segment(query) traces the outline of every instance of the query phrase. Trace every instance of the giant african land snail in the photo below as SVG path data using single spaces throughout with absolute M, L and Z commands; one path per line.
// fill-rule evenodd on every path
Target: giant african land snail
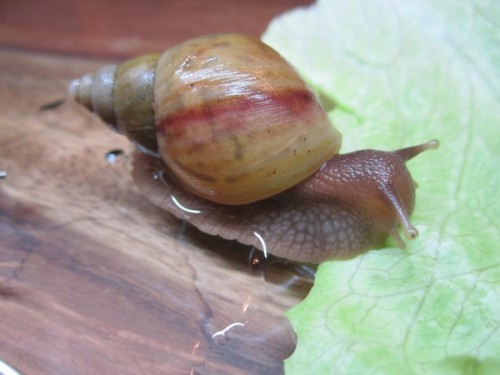
M 97 114 L 102 120 L 137 144 L 141 150 L 159 157 L 155 159 L 137 153 L 134 174 L 139 185 L 152 201 L 209 233 L 267 249 L 272 254 L 292 260 L 317 263 L 328 258 L 349 258 L 368 249 L 381 246 L 390 234 L 401 248 L 405 245 L 396 228 L 400 224 L 406 239 L 416 238 L 418 233 L 409 220 L 415 202 L 415 185 L 405 165 L 406 161 L 424 151 L 438 147 L 437 140 L 391 152 L 364 150 L 347 154 L 338 154 L 341 140 L 315 96 L 292 67 L 273 49 L 256 39 L 238 34 L 220 34 L 192 39 L 159 55 L 145 55 L 116 66 L 109 66 L 96 73 L 71 82 L 70 92 L 76 101 Z M 159 179 L 155 180 L 142 166 L 149 164 Z

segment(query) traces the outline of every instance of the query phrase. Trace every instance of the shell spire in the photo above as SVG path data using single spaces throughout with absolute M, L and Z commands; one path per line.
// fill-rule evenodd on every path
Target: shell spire
M 75 101 L 94 113 L 113 130 L 128 137 L 131 141 L 135 143 L 142 149 L 155 153 L 157 148 L 154 119 L 153 98 L 153 89 L 156 65 L 159 54 L 148 54 L 133 59 L 118 65 L 110 65 L 101 69 L 94 74 L 88 74 L 71 82 L 68 89 L 70 95 Z
M 100 69 L 96 74 L 88 74 L 78 79 L 72 80 L 68 88 L 69 94 L 75 101 L 83 106 L 90 111 L 94 113 L 106 123 L 111 126 L 113 130 L 118 131 L 114 109 L 113 100 L 113 89 L 116 69 L 117 65 L 110 65 Z

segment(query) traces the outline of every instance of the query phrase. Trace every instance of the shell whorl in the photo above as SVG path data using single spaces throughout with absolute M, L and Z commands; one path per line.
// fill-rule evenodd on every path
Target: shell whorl
M 215 202 L 235 205 L 248 203 L 267 198 L 287 189 L 308 177 L 318 170 L 322 164 L 338 152 L 341 142 L 341 135 L 332 125 L 315 95 L 305 83 L 294 68 L 273 49 L 255 38 L 237 34 L 220 34 L 197 38 L 182 44 L 164 53 L 158 61 L 155 83 L 155 120 L 160 154 L 170 169 L 185 185 L 187 189 L 204 198 Z
M 101 118 L 107 124 L 112 127 L 115 131 L 119 131 L 116 121 L 115 113 L 113 105 L 113 90 L 117 65 L 109 65 L 92 74 L 88 74 L 71 82 L 68 89 L 70 96 L 78 103 Z
M 155 153 L 157 149 L 154 120 L 153 97 L 155 70 L 159 55 L 155 53 L 138 57 L 118 65 L 107 66 L 93 74 L 89 74 L 71 82 L 69 88 L 69 94 L 80 104 L 97 115 L 109 126 L 115 131 L 125 135 L 141 148 Z

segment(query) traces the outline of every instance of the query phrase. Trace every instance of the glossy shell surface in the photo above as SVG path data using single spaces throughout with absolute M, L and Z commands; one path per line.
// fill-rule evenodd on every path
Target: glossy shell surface
M 281 192 L 310 176 L 339 151 L 341 136 L 332 125 L 317 99 L 297 73 L 276 51 L 254 38 L 235 34 L 220 34 L 194 39 L 169 50 L 160 56 L 156 69 L 154 84 L 154 107 L 157 138 L 160 154 L 165 162 L 187 189 L 202 197 L 215 202 L 227 204 L 242 204 L 263 199 Z

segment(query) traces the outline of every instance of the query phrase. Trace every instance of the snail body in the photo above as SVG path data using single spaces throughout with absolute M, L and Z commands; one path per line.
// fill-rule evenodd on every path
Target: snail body
M 293 68 L 273 49 L 256 39 L 238 34 L 222 34 L 197 38 L 173 48 L 160 55 L 145 55 L 116 66 L 108 67 L 70 83 L 70 93 L 76 101 L 95 113 L 115 130 L 124 134 L 147 153 L 136 153 L 133 173 L 136 181 L 149 199 L 181 218 L 186 219 L 205 232 L 259 247 L 275 255 L 293 260 L 316 263 L 329 258 L 347 258 L 373 247 L 382 246 L 390 234 L 402 248 L 404 244 L 396 229 L 400 223 L 407 238 L 415 238 L 418 234 L 409 221 L 415 202 L 415 185 L 405 165 L 406 161 L 423 151 L 437 147 L 437 141 L 392 152 L 369 150 L 340 155 L 341 135 L 330 123 L 318 100 Z

